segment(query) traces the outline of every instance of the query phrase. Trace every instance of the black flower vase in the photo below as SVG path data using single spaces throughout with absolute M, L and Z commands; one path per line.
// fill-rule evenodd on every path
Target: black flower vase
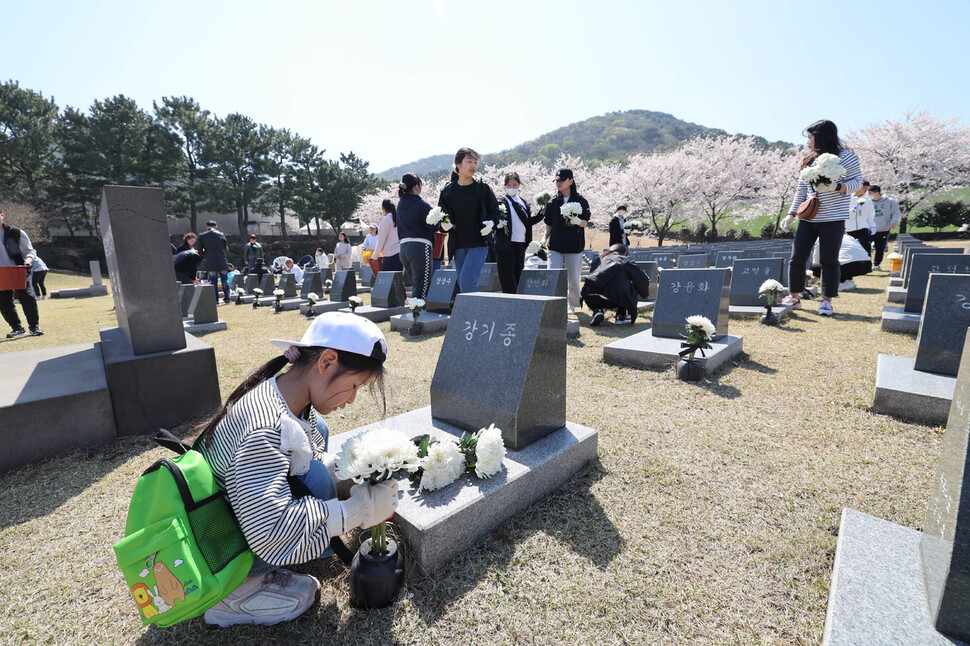
M 259 297 L 260 296 L 256 296 L 252 304 L 253 309 L 255 309 L 259 307 L 259 301 L 258 303 Z
M 283 311 L 283 309 L 280 301 L 276 301 L 274 304 L 274 313 L 279 313 Z
M 766 306 L 766 313 L 760 317 L 760 323 L 764 325 L 777 325 L 778 322 L 777 315 L 773 313 L 771 304 Z
M 693 382 L 700 381 L 704 376 L 704 364 L 701 360 L 695 359 L 685 359 L 678 361 L 676 368 L 676 372 L 678 379 L 685 381 Z
M 408 329 L 409 336 L 417 336 L 421 334 L 423 330 L 423 326 L 422 323 L 418 322 L 417 318 L 414 318 Z
M 370 555 L 370 539 L 365 540 L 354 557 L 350 567 L 349 586 L 350 605 L 355 608 L 366 609 L 375 609 L 389 606 L 395 599 L 404 581 L 404 560 L 395 540 L 387 538 L 387 555 Z
M 235 301 L 235 305 L 241 305 L 242 303 L 242 295 L 241 293 L 237 293 L 236 299 Z
M 308 318 L 312 318 L 315 316 L 314 309 L 314 303 L 309 303 L 307 304 L 307 308 L 306 317 Z

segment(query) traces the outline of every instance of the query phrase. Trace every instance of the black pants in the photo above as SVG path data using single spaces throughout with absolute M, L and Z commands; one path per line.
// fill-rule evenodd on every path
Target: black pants
M 507 251 L 496 250 L 496 255 L 497 269 L 499 276 L 502 292 L 512 294 L 517 293 L 517 286 L 520 279 L 524 266 L 524 257 L 527 243 L 523 242 L 511 242 L 511 249 Z
M 872 251 L 871 246 L 871 235 L 868 229 L 858 229 L 853 231 L 847 231 L 846 234 L 851 236 L 859 241 L 862 246 L 870 256 Z
M 13 330 L 22 329 L 22 324 L 14 303 L 14 296 L 19 300 L 29 327 L 34 327 L 38 325 L 39 321 L 38 309 L 32 286 L 32 277 L 28 271 L 27 285 L 25 289 L 0 291 L 0 313 Z
M 873 244 L 875 248 L 875 252 L 874 265 L 880 265 L 882 262 L 886 248 L 888 243 L 889 231 L 877 231 L 873 237 Z
M 616 318 L 622 318 L 628 315 L 627 310 L 623 307 L 599 294 L 591 293 L 583 293 L 582 298 L 588 307 L 595 312 L 597 310 L 609 310 L 616 309 Z M 631 321 L 635 322 L 637 314 L 636 310 L 629 313 L 631 317 Z
M 799 294 L 804 291 L 806 263 L 817 239 L 818 240 L 822 282 L 822 297 L 827 298 L 837 297 L 840 278 L 840 268 L 838 256 L 844 231 L 844 220 L 817 223 L 811 220 L 801 220 L 797 226 L 789 268 L 790 293 Z
M 406 273 L 410 276 L 412 288 L 412 298 L 425 299 L 429 288 L 432 270 L 432 249 L 431 245 L 418 242 L 402 242 L 399 257 Z
M 852 279 L 855 277 L 870 273 L 872 269 L 872 265 L 871 261 L 855 261 L 840 265 L 840 275 L 841 283 Z M 812 266 L 812 272 L 814 276 L 819 277 L 821 273 L 821 265 L 814 263 Z
M 48 270 L 32 271 L 32 283 L 35 296 L 47 296 L 47 291 L 44 283 Z

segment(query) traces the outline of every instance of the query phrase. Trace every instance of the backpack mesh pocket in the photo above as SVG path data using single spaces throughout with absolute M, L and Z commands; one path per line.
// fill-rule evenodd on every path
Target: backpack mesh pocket
M 186 511 L 197 546 L 213 574 L 218 573 L 238 556 L 249 549 L 240 527 L 224 495 L 218 494 L 198 503 L 194 509 Z

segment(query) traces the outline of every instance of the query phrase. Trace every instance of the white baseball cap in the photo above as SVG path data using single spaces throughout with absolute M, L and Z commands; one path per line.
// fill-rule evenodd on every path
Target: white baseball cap
M 285 352 L 290 346 L 303 347 L 321 347 L 350 352 L 364 356 L 374 358 L 383 363 L 388 353 L 388 346 L 382 333 L 376 324 L 358 315 L 345 312 L 329 312 L 317 316 L 310 325 L 299 342 L 271 338 L 270 343 Z

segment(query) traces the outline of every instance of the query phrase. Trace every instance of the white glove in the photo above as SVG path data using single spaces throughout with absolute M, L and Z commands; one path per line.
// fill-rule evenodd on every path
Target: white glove
M 784 232 L 788 232 L 791 230 L 791 226 L 795 218 L 794 214 L 789 214 L 780 222 L 780 229 Z
M 389 480 L 376 484 L 361 484 L 351 487 L 351 497 L 343 503 L 347 517 L 347 527 L 353 527 L 358 526 L 362 528 L 372 527 L 392 516 L 398 504 L 398 484 L 396 480 Z
M 577 216 L 571 216 L 570 219 L 570 224 L 574 225 L 575 226 L 581 226 L 580 222 L 582 222 L 581 218 Z
M 441 228 L 443 231 L 447 231 L 453 228 L 453 224 L 449 221 L 450 222 L 442 222 L 441 224 Z
M 494 223 L 491 221 L 486 221 L 483 227 L 480 232 L 481 236 L 485 236 L 491 233 L 494 226 Z
M 874 235 L 876 234 L 876 230 L 874 227 L 869 229 L 870 235 Z

